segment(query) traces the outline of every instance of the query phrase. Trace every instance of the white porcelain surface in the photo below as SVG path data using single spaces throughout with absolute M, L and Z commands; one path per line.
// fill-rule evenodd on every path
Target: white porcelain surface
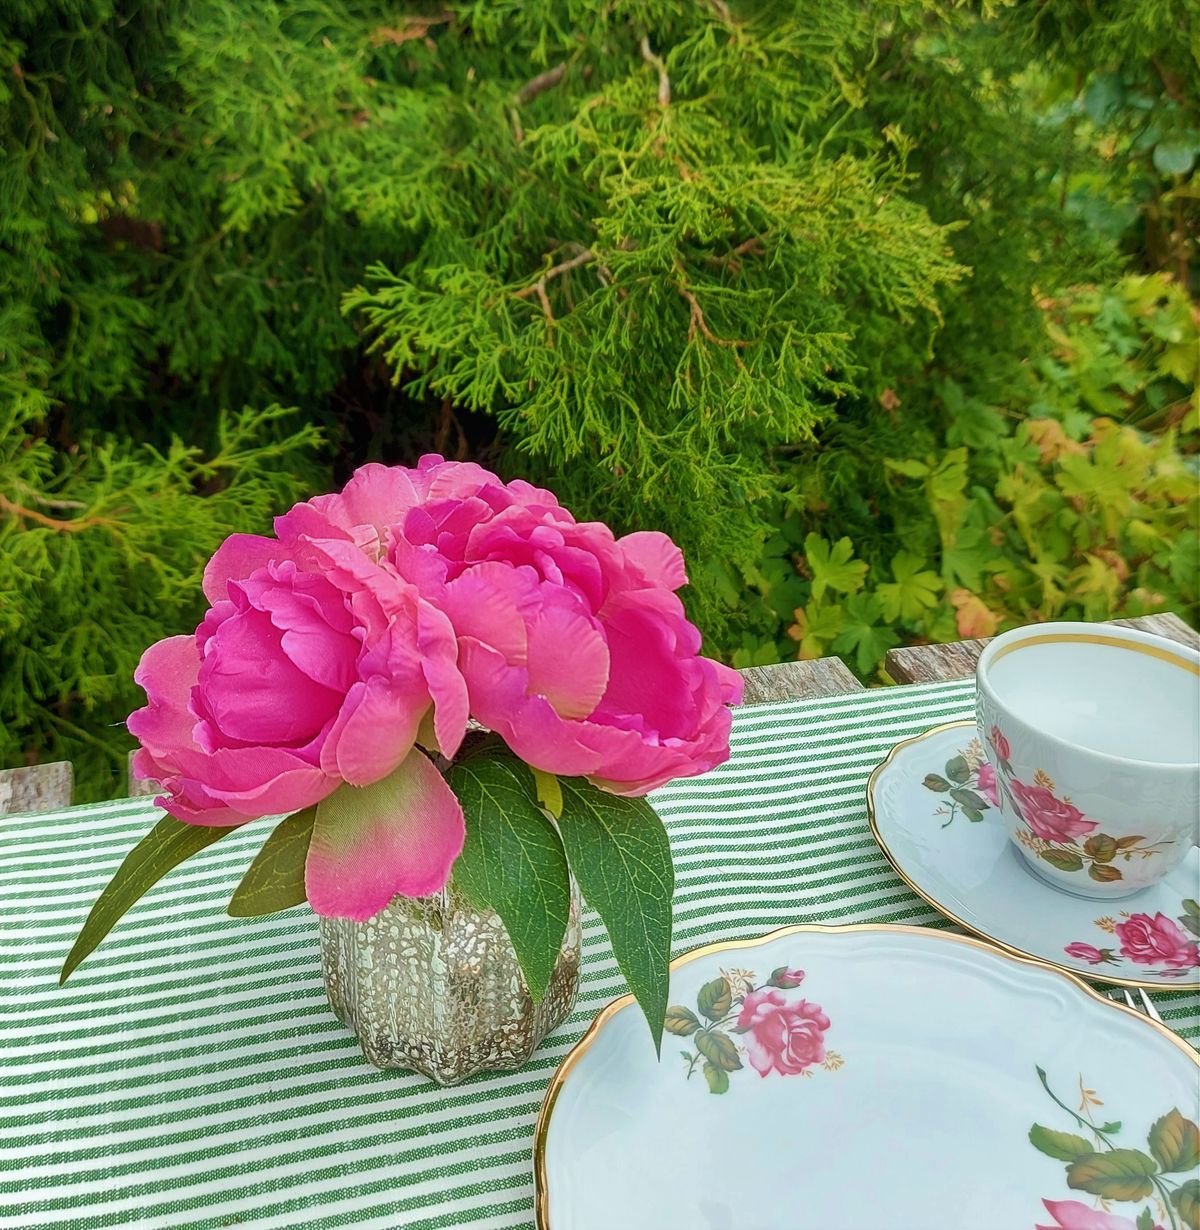
M 995 771 L 1000 811 L 1022 856 L 1039 876 L 1067 892 L 1094 898 L 1121 899 L 1173 873 L 1200 838 L 1200 654 L 1162 638 L 1115 626 L 1060 622 L 1019 628 L 994 639 L 982 652 L 978 667 L 977 715 L 986 753 Z
M 1200 919 L 1195 902 L 1200 895 L 1200 851 L 1194 849 L 1164 880 L 1118 902 L 1100 902 L 1066 894 L 1031 875 L 1009 839 L 1009 829 L 995 808 L 966 810 L 950 793 L 935 788 L 957 774 L 965 780 L 951 789 L 979 794 L 979 774 L 985 763 L 982 744 L 973 723 L 956 723 L 900 745 L 871 780 L 869 799 L 875 836 L 900 874 L 931 904 L 972 931 L 1015 950 L 1091 978 L 1149 986 L 1200 988 Z M 1125 851 L 1113 859 L 1120 868 L 1126 868 Z
M 729 1071 L 716 1096 L 695 1061 L 696 1037 L 666 1036 L 658 1063 L 637 1006 L 628 1004 L 603 1017 L 567 1060 L 550 1092 L 540 1134 L 539 1211 L 541 1230 L 966 1230 L 1031 1230 L 1082 1208 L 1097 1209 L 1100 1197 L 1069 1186 L 1068 1168 L 1119 1147 L 1147 1151 L 1152 1126 L 1175 1111 L 1194 1121 L 1200 1066 L 1187 1045 L 1138 1016 L 1094 997 L 1058 972 L 1021 962 L 976 942 L 922 929 L 800 928 L 686 959 L 673 970 L 670 1001 L 685 1029 L 725 981 L 732 1001 L 723 1027 Z M 1148 1206 L 1163 1227 L 1170 1224 L 1155 1202 L 1198 1173 L 1190 1167 L 1140 1184 L 1137 1200 L 1109 1199 L 1109 1208 L 1133 1221 Z M 743 1034 L 733 1030 L 745 1016 L 746 977 L 758 988 L 773 972 L 800 984 L 772 989 L 751 1014 L 759 1024 Z M 797 1041 L 783 1062 L 794 1072 L 760 1074 L 751 1063 L 783 1040 L 790 1022 Z M 1080 1163 L 1051 1156 L 1030 1141 L 1032 1125 L 1067 1136 L 1041 1140 L 1078 1151 Z

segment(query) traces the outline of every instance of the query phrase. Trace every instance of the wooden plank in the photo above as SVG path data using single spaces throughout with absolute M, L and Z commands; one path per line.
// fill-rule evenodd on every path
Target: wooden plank
M 73 788 L 73 770 L 70 762 L 61 761 L 4 770 L 0 770 L 0 815 L 46 812 L 70 806 Z
M 160 784 L 154 780 L 145 780 L 135 777 L 133 770 L 133 759 L 136 752 L 131 752 L 128 757 L 127 774 L 129 797 L 136 797 L 157 795 L 161 790 Z
M 885 671 L 896 683 L 923 683 L 964 678 L 974 674 L 978 658 L 988 640 L 974 639 L 942 645 L 928 645 L 899 648 L 889 651 L 885 659 Z M 1195 649 L 1200 649 L 1200 636 L 1174 613 L 1164 613 L 1124 620 L 1105 621 L 1164 637 Z
M 809 697 L 830 696 L 863 690 L 863 686 L 838 657 L 828 657 L 815 660 L 785 662 L 768 666 L 745 668 L 740 672 L 745 681 L 744 703 L 748 705 L 776 702 Z

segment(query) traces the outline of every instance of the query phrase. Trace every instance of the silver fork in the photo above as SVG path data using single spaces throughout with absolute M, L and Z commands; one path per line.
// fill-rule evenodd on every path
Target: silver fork
M 1107 998 L 1116 1003 L 1123 1003 L 1133 1010 L 1161 1024 L 1163 1020 L 1157 1008 L 1143 988 L 1136 988 L 1140 1004 L 1128 988 L 1114 989 L 1107 992 Z

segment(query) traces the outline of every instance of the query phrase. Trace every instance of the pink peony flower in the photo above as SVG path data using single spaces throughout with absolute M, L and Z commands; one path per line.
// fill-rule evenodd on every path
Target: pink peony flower
M 1010 787 L 1020 807 L 1023 817 L 1036 836 L 1046 841 L 1068 843 L 1076 837 L 1088 834 L 1097 827 L 1097 822 L 1087 819 L 1081 811 L 1068 801 L 1059 798 L 1050 790 L 1043 786 L 1024 784 L 1014 778 L 1010 783 Z
M 740 1011 L 737 1024 L 744 1033 L 742 1039 L 750 1064 L 764 1077 L 774 1069 L 782 1075 L 797 1074 L 825 1059 L 823 1034 L 830 1028 L 830 1021 L 819 1006 L 804 1000 L 789 1002 L 780 990 L 764 989 L 747 994 Z
M 1065 953 L 1075 959 L 1083 961 L 1093 965 L 1104 963 L 1110 959 L 1104 952 L 1092 945 L 1082 942 L 1074 942 L 1064 947 Z
M 289 542 L 232 535 L 205 569 L 205 592 L 213 604 L 193 637 L 177 635 L 148 648 L 135 674 L 150 703 L 130 716 L 127 726 L 143 743 L 134 760 L 137 775 L 161 781 L 166 793 L 158 802 L 177 818 L 195 824 L 237 825 L 256 817 L 290 812 L 324 799 L 343 782 L 362 787 L 396 773 L 397 795 L 407 799 L 404 813 L 342 821 L 347 831 L 328 832 L 318 820 L 307 870 L 309 901 L 319 913 L 363 919 L 380 910 L 395 894 L 424 895 L 443 886 L 464 839 L 463 815 L 457 800 L 427 757 L 413 746 L 420 725 L 430 710 L 443 747 L 456 747 L 466 729 L 466 686 L 457 671 L 455 633 L 444 615 L 422 600 L 413 586 L 371 560 L 339 531 L 313 524 L 327 538 L 297 537 Z
M 1072 1200 L 1054 1201 L 1043 1199 L 1042 1203 L 1054 1219 L 1053 1226 L 1037 1226 L 1034 1230 L 1136 1230 L 1134 1222 L 1122 1216 L 1095 1209 L 1081 1202 Z M 1153 1230 L 1162 1230 L 1162 1226 L 1155 1226 Z
M 999 801 L 994 767 L 986 761 L 979 768 L 977 776 L 977 785 L 979 790 L 994 808 L 999 806 Z
M 990 741 L 999 759 L 1006 762 L 1011 760 L 1011 747 L 1007 739 L 995 724 L 990 730 Z
M 1163 965 L 1170 969 L 1187 969 L 1200 964 L 1200 947 L 1171 919 L 1160 912 L 1153 918 L 1144 913 L 1135 914 L 1125 921 L 1117 924 L 1115 930 L 1121 946 L 1122 955 L 1137 963 L 1152 965 Z
M 366 550 L 383 550 L 392 566 L 450 618 L 458 637 L 458 666 L 466 680 L 473 717 L 502 736 L 516 754 L 538 769 L 569 776 L 584 775 L 617 794 L 643 794 L 673 778 L 701 773 L 728 759 L 729 706 L 741 700 L 742 682 L 738 673 L 699 655 L 700 637 L 673 591 L 687 582 L 681 554 L 665 535 L 646 531 L 617 539 L 600 523 L 578 523 L 549 493 L 519 481 L 506 484 L 482 468 L 426 456 L 415 470 L 368 465 L 359 470 L 343 492 L 301 505 L 280 522 L 279 533 L 299 532 L 313 516 L 329 520 Z

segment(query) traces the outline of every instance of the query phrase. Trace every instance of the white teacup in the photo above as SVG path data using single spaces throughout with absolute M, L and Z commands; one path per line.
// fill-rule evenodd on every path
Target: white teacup
M 992 770 L 1001 812 L 1015 844 L 1033 872 L 1056 887 L 1085 897 L 1116 898 L 1129 895 L 1167 876 L 1200 840 L 1200 653 L 1165 639 L 1116 626 L 1061 622 L 1021 627 L 995 638 L 984 649 L 977 666 L 977 720 Z

